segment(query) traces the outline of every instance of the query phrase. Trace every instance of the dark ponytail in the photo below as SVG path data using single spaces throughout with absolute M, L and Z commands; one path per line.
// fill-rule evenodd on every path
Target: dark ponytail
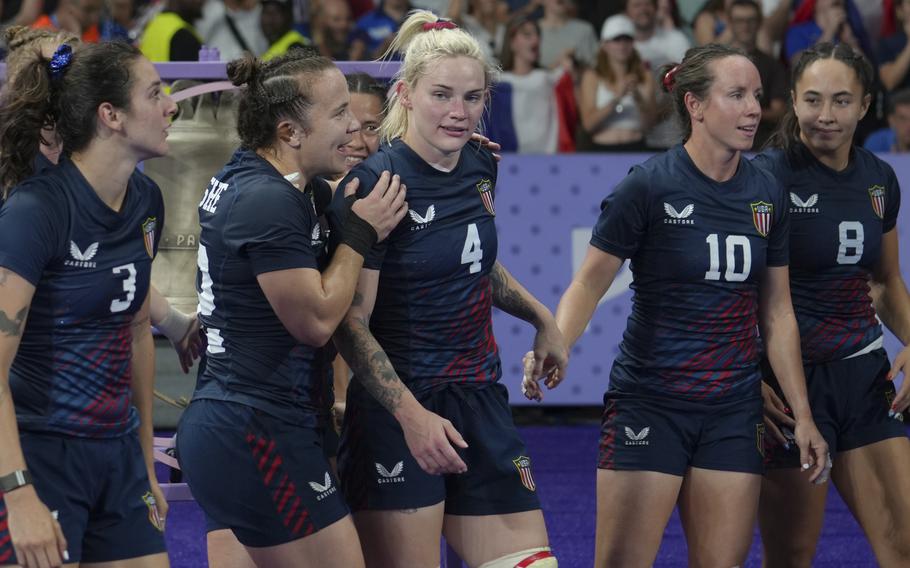
M 0 183 L 5 194 L 33 173 L 33 163 L 39 151 L 39 144 L 52 142 L 43 139 L 41 130 L 46 127 L 54 129 L 62 142 L 64 153 L 68 155 L 86 149 L 97 134 L 97 108 L 106 102 L 119 109 L 130 110 L 130 93 L 133 83 L 132 64 L 142 56 L 137 48 L 122 42 L 107 42 L 95 44 L 85 44 L 73 53 L 66 43 L 49 59 L 36 50 L 14 78 L 6 90 L 0 108 Z
M 265 148 L 274 144 L 277 137 L 277 125 L 281 120 L 292 119 L 300 123 L 304 128 L 308 128 L 307 113 L 312 104 L 312 83 L 325 71 L 336 67 L 330 59 L 302 50 L 294 50 L 285 55 L 263 62 L 249 55 L 229 63 L 227 67 L 228 77 L 234 85 L 245 87 L 238 104 L 238 132 L 243 147 L 254 150 Z

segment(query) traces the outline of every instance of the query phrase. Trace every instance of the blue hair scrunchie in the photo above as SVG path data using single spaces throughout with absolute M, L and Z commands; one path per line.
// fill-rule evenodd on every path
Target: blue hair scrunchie
M 71 45 L 64 43 L 57 48 L 48 64 L 48 70 L 52 79 L 58 79 L 70 65 L 73 53 Z

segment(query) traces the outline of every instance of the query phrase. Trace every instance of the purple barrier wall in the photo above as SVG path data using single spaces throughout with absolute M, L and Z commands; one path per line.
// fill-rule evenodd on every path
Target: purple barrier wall
M 505 155 L 500 166 L 496 205 L 499 234 L 499 259 L 533 294 L 553 311 L 584 256 L 592 228 L 598 216 L 600 202 L 626 174 L 631 166 L 646 159 L 647 155 L 567 155 L 551 156 Z M 596 312 L 589 327 L 572 351 L 568 378 L 557 390 L 544 392 L 544 404 L 569 405 L 600 405 L 608 383 L 611 366 L 629 315 L 631 292 L 627 288 L 632 276 L 625 265 Z M 532 345 L 534 330 L 530 325 L 502 313 L 495 313 L 494 330 L 500 347 L 503 366 L 503 383 L 508 386 L 512 404 L 530 404 L 520 393 L 521 357 Z M 910 198 L 905 197 L 898 228 L 901 244 L 901 262 L 905 272 L 910 266 Z M 910 180 L 910 156 L 883 156 L 895 169 L 899 180 Z M 888 332 L 885 344 L 892 358 L 899 352 L 900 343 Z

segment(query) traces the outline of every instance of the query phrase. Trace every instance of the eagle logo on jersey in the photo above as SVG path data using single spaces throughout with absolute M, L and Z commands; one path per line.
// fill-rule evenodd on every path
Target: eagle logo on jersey
M 411 219 L 416 225 L 410 228 L 413 230 L 418 230 L 424 228 L 435 219 L 436 214 L 435 205 L 430 205 L 427 209 L 425 215 L 421 216 L 418 212 L 412 209 L 409 209 L 409 215 Z
M 767 237 L 771 227 L 773 215 L 773 205 L 762 201 L 750 204 L 754 225 L 759 234 L 763 237 Z
M 157 226 L 157 217 L 149 217 L 141 225 L 146 252 L 150 258 L 154 258 L 154 252 L 155 234 Z
M 398 461 L 390 472 L 381 464 L 376 461 L 375 466 L 376 470 L 380 476 L 376 481 L 381 484 L 388 483 L 402 483 L 406 480 L 401 475 L 404 466 L 403 461 Z
M 790 209 L 790 213 L 819 213 L 818 208 L 816 207 L 819 197 L 817 193 L 810 196 L 804 201 L 796 194 L 790 191 L 790 198 L 794 207 Z
M 70 254 L 73 260 L 66 260 L 64 265 L 85 268 L 92 268 L 96 267 L 96 262 L 91 262 L 93 258 L 97 255 L 99 247 L 99 242 L 91 243 L 83 252 L 74 241 L 71 241 L 70 246 Z
M 493 197 L 493 184 L 491 180 L 486 178 L 483 178 L 475 185 L 479 193 L 484 206 L 491 215 L 495 216 L 495 213 Z
M 324 485 L 317 482 L 307 482 L 312 490 L 317 493 L 317 501 L 320 501 L 336 492 L 336 488 L 333 486 L 331 477 L 329 472 L 325 472 Z
M 512 461 L 518 471 L 523 486 L 532 492 L 536 490 L 536 485 L 533 479 L 531 471 L 531 459 L 526 456 L 519 456 Z
M 624 428 L 624 430 L 627 440 L 625 442 L 625 446 L 640 446 L 649 445 L 649 443 L 646 439 L 650 432 L 650 427 L 643 427 L 637 434 L 628 426 Z
M 694 220 L 688 218 L 694 213 L 694 204 L 687 204 L 681 211 L 677 211 L 671 204 L 664 202 L 664 210 L 667 216 L 664 220 L 665 223 L 670 224 L 694 224 Z
M 880 219 L 884 217 L 885 207 L 885 188 L 880 185 L 874 185 L 867 189 L 872 202 L 872 206 L 875 213 Z

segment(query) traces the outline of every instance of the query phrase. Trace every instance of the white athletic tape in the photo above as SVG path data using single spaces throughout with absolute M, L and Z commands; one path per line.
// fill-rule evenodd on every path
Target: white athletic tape
M 558 563 L 556 558 L 551 552 L 550 547 L 540 547 L 516 552 L 482 564 L 479 568 L 558 568 Z

